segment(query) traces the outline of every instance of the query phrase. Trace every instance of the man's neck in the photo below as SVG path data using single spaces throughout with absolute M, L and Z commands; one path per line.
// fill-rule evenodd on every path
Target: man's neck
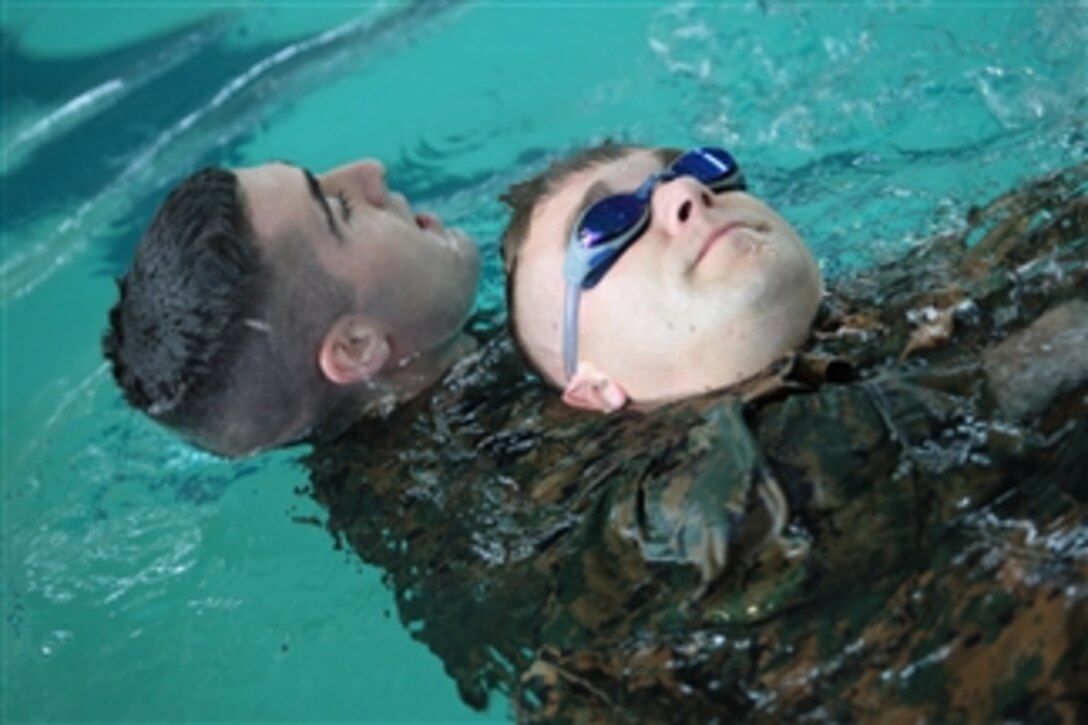
M 381 380 L 373 383 L 382 390 L 366 402 L 367 414 L 385 415 L 398 405 L 417 396 L 440 380 L 455 363 L 473 351 L 477 344 L 475 339 L 461 332 L 439 347 L 426 352 L 417 352 L 392 363 L 381 375 Z

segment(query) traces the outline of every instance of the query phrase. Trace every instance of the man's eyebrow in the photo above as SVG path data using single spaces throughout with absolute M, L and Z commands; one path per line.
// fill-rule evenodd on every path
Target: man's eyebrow
M 330 231 L 338 240 L 342 240 L 341 234 L 336 224 L 334 215 L 317 178 L 307 169 L 303 167 L 286 160 L 280 160 L 279 163 L 298 169 L 304 176 L 309 193 L 322 210 L 326 218 L 327 224 Z
M 604 180 L 598 179 L 587 188 L 580 201 L 575 206 L 565 222 L 564 227 L 565 234 L 562 241 L 564 250 L 574 230 L 574 225 L 583 212 L 592 204 L 615 193 L 613 186 Z

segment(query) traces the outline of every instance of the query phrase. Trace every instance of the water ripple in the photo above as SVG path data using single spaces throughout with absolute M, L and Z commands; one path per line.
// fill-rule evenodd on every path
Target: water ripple
M 196 562 L 202 538 L 199 515 L 192 509 L 187 516 L 175 507 L 146 506 L 116 517 L 92 518 L 78 504 L 64 509 L 54 509 L 50 516 L 41 522 L 27 543 L 28 553 L 22 563 L 26 579 L 25 592 L 39 594 L 53 603 L 67 603 L 79 598 L 88 598 L 98 605 L 109 605 L 138 589 L 151 587 L 164 581 L 185 574 Z
M 139 89 L 186 62 L 222 37 L 235 17 L 233 13 L 218 13 L 208 21 L 199 23 L 195 29 L 160 47 L 148 57 L 130 66 L 125 76 L 106 79 L 79 93 L 56 108 L 39 114 L 28 113 L 9 122 L 12 128 L 11 141 L 5 143 L 0 159 L 0 174 L 6 175 L 33 158 L 35 152 L 61 135 L 105 112 Z

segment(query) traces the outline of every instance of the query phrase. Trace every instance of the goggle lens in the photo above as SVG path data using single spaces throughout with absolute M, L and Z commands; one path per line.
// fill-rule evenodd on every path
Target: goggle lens
M 691 176 L 707 186 L 713 186 L 718 182 L 726 179 L 735 173 L 737 169 L 737 165 L 734 159 L 724 150 L 711 148 L 704 148 L 694 152 L 690 152 L 681 156 L 672 164 L 671 169 L 676 176 Z
M 590 248 L 612 239 L 638 224 L 645 211 L 645 202 L 634 195 L 625 194 L 608 197 L 592 205 L 581 218 L 578 230 L 578 240 L 583 247 Z

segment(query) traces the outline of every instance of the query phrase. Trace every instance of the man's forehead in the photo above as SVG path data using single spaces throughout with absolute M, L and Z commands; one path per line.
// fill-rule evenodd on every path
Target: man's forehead
M 258 165 L 237 168 L 232 170 L 246 186 L 253 189 L 262 190 L 274 187 L 282 183 L 289 182 L 295 177 L 294 181 L 301 185 L 302 181 L 299 167 L 285 161 L 274 161 Z
M 553 190 L 549 198 L 570 197 L 580 198 L 595 184 L 620 184 L 634 178 L 659 170 L 661 166 L 660 157 L 654 149 L 632 149 L 619 158 L 599 162 L 572 174 L 558 183 Z
M 297 228 L 307 223 L 310 219 L 318 216 L 319 212 L 309 200 L 306 177 L 302 169 L 282 162 L 274 162 L 257 166 L 237 169 L 235 173 L 238 177 L 250 224 L 258 239 L 269 239 L 277 237 L 288 230 Z

